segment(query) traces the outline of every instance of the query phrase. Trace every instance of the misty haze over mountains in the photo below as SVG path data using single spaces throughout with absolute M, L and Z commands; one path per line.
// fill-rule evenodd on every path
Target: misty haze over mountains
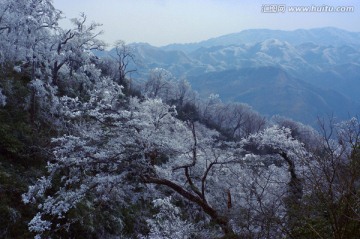
M 318 28 L 320 29 L 285 31 L 261 29 L 257 30 L 248 30 L 211 39 L 197 43 L 183 44 L 174 44 L 162 47 L 155 47 L 145 43 L 131 43 L 138 63 L 137 68 L 140 78 L 146 78 L 149 70 L 156 67 L 160 67 L 168 70 L 177 77 L 186 77 L 197 92 L 201 95 L 206 97 L 211 93 L 217 93 L 223 101 L 236 101 L 246 103 L 262 114 L 269 116 L 276 115 L 282 115 L 308 124 L 315 125 L 318 116 L 322 117 L 331 114 L 341 119 L 358 114 L 360 107 L 360 33 L 350 32 L 334 28 Z

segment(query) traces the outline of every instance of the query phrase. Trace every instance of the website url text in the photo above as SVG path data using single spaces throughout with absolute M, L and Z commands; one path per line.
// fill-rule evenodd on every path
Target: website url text
M 266 5 L 262 5 L 261 10 L 263 13 L 283 13 L 287 12 L 292 13 L 350 13 L 355 11 L 355 7 L 353 6 L 338 6 L 322 5 L 300 6 L 288 6 L 284 4 L 264 4 Z

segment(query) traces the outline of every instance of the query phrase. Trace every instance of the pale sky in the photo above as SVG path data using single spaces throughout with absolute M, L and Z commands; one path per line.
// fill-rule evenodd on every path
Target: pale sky
M 360 32 L 360 0 L 354 0 L 250 0 L 131 0 L 53 0 L 55 7 L 63 12 L 68 19 L 79 16 L 81 12 L 85 13 L 89 21 L 103 24 L 102 29 L 105 33 L 100 37 L 111 46 L 116 40 L 123 40 L 127 43 L 138 42 L 146 42 L 157 47 L 173 43 L 185 43 L 196 42 L 223 35 L 249 29 L 266 28 L 270 29 L 293 30 L 301 28 L 305 29 L 330 26 L 352 31 Z M 343 13 L 315 12 L 300 13 L 288 12 L 291 6 L 337 7 L 342 6 L 353 6 L 355 11 Z M 286 4 L 286 10 L 282 13 L 262 13 L 262 7 L 266 6 L 268 10 L 270 4 Z M 62 22 L 63 26 L 67 27 L 66 23 Z

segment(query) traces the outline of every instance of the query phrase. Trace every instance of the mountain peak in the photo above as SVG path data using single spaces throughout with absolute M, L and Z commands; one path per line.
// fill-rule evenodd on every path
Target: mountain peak
M 261 50 L 267 50 L 273 47 L 285 47 L 287 48 L 291 45 L 286 42 L 282 41 L 281 41 L 277 39 L 274 38 L 268 39 L 260 43 L 261 45 Z

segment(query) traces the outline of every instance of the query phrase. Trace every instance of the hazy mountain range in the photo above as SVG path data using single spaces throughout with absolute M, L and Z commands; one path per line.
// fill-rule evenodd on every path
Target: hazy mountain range
M 207 47 L 243 44 L 251 44 L 264 41 L 268 39 L 278 39 L 294 45 L 298 45 L 307 42 L 312 42 L 319 45 L 327 45 L 340 46 L 345 44 L 348 45 L 359 45 L 360 32 L 350 32 L 336 28 L 328 27 L 326 28 L 319 28 L 306 30 L 304 29 L 300 29 L 292 31 L 261 29 L 255 29 L 245 30 L 240 32 L 209 39 L 198 43 L 180 44 L 173 44 L 163 47 L 164 50 L 180 50 L 186 52 L 190 52 L 202 47 Z
M 177 77 L 185 76 L 196 90 L 205 97 L 211 93 L 218 93 L 223 101 L 237 101 L 247 103 L 263 114 L 270 116 L 276 114 L 285 116 L 313 125 L 317 117 L 332 114 L 340 118 L 347 118 L 360 112 L 360 33 L 350 32 L 334 28 L 322 28 L 307 30 L 284 31 L 261 29 L 263 30 L 248 30 L 211 39 L 197 43 L 185 44 L 174 44 L 163 47 L 155 47 L 145 43 L 139 43 L 131 44 L 137 59 L 139 76 L 145 78 L 149 68 L 162 67 L 172 72 Z

